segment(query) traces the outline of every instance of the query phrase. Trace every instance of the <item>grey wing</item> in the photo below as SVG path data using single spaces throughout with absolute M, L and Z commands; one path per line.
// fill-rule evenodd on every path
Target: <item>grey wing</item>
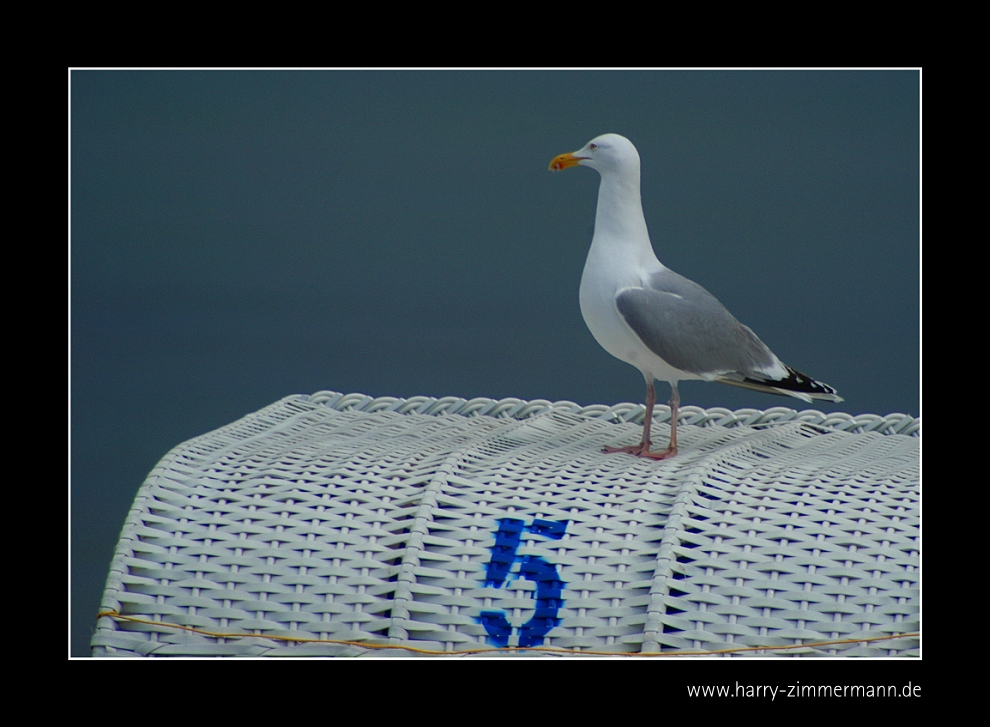
M 752 376 L 765 380 L 770 375 L 779 378 L 783 373 L 783 367 L 772 353 L 749 328 L 738 322 L 720 302 L 701 286 L 671 271 L 665 269 L 652 275 L 647 286 L 620 290 L 615 299 L 617 309 L 632 329 L 648 348 L 673 367 L 706 378 L 719 378 L 726 375 L 741 379 Z
M 646 287 L 621 289 L 615 299 L 618 310 L 630 327 L 648 348 L 666 362 L 679 370 L 732 385 L 770 393 L 793 396 L 809 402 L 814 399 L 842 402 L 834 388 L 782 364 L 748 327 L 738 322 L 719 301 L 701 286 L 671 271 L 665 270 L 651 275 Z

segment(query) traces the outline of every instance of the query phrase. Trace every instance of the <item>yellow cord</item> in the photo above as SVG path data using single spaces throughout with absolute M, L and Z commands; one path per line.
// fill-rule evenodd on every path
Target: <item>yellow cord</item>
M 378 644 L 352 641 L 242 633 L 219 633 L 187 626 L 123 615 L 115 611 L 101 611 L 96 618 L 107 617 L 119 620 L 178 629 L 214 638 L 259 638 L 287 642 L 350 645 L 366 649 L 400 649 L 416 653 L 443 656 L 452 656 L 501 652 L 536 652 L 581 655 L 657 657 L 684 656 L 708 656 L 751 651 L 776 651 L 856 643 L 863 643 L 920 636 L 920 632 L 914 632 L 875 637 L 825 641 L 794 645 L 738 647 L 711 651 L 685 651 L 650 653 L 583 651 L 553 647 L 510 647 L 460 650 L 451 652 L 412 647 L 399 644 Z

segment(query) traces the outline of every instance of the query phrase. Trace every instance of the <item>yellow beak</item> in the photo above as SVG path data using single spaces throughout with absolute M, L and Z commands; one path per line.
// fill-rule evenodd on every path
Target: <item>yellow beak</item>
M 550 162 L 549 169 L 552 171 L 558 171 L 578 165 L 581 160 L 587 157 L 579 157 L 572 153 L 566 153 L 557 156 Z

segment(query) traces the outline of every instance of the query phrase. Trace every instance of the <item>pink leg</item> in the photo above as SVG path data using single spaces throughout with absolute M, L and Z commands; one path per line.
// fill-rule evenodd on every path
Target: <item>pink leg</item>
M 671 382 L 672 395 L 668 403 L 671 409 L 671 436 L 668 448 L 660 452 L 650 452 L 651 441 L 650 434 L 656 397 L 654 381 L 650 378 L 647 385 L 646 408 L 642 442 L 638 445 L 623 447 L 606 447 L 603 452 L 610 453 L 626 453 L 641 457 L 659 460 L 673 457 L 677 452 L 677 442 L 676 431 L 678 411 L 680 400 L 676 382 Z

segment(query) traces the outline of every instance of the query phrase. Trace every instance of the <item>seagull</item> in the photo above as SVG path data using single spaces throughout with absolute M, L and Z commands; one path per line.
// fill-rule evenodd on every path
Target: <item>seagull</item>
M 677 454 L 678 382 L 684 379 L 714 381 L 763 392 L 796 397 L 810 403 L 815 399 L 842 402 L 835 389 L 783 364 L 750 328 L 738 322 L 708 290 L 665 267 L 656 257 L 648 233 L 640 197 L 640 155 L 629 139 L 617 134 L 604 134 L 593 139 L 578 151 L 557 155 L 550 163 L 551 172 L 578 166 L 592 167 L 601 175 L 593 238 L 580 284 L 580 307 L 584 320 L 597 342 L 613 356 L 638 368 L 647 383 L 646 408 L 642 440 L 638 445 L 604 448 L 607 453 L 619 452 L 660 461 Z M 670 383 L 671 434 L 668 449 L 653 452 L 650 435 L 656 398 L 655 379 Z

